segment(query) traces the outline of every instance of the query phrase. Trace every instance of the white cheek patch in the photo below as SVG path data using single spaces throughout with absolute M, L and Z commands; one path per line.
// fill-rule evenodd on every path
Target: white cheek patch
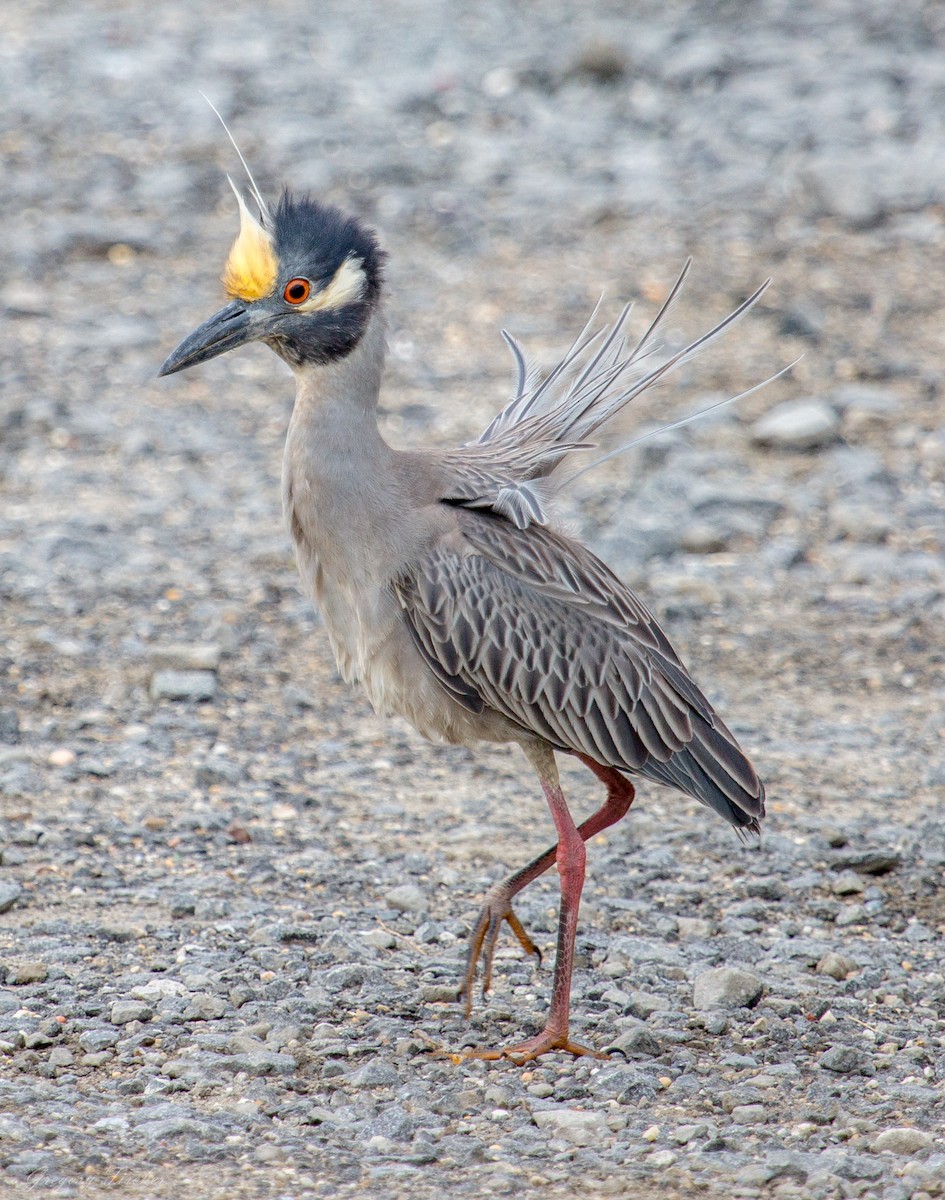
M 366 280 L 361 259 L 350 257 L 344 260 L 327 286 L 303 303 L 295 307 L 296 312 L 307 313 L 337 309 L 341 308 L 360 299 L 365 291 Z

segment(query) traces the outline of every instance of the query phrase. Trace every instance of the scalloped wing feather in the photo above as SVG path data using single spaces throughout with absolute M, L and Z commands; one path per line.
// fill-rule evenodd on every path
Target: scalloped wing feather
M 533 527 L 526 532 L 492 516 L 460 511 L 456 531 L 439 539 L 424 559 L 393 584 L 414 643 L 449 694 L 477 712 L 486 705 L 559 749 L 586 755 L 596 761 L 676 787 L 718 811 L 738 828 L 755 829 L 764 810 L 764 789 L 736 741 L 690 677 L 646 607 L 585 548 L 545 528 Z

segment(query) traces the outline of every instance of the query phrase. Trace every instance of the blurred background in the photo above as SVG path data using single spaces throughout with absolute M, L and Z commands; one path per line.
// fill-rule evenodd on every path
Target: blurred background
M 705 331 L 770 275 L 771 289 L 738 328 L 633 408 L 619 433 L 624 439 L 747 388 L 799 357 L 793 372 L 745 401 L 654 439 L 578 481 L 560 513 L 653 607 L 769 782 L 770 871 L 797 874 L 791 847 L 841 848 L 849 842 L 898 847 L 903 918 L 942 925 L 934 900 L 945 788 L 945 400 L 945 8 L 935 0 L 720 0 L 714 2 L 407 2 L 56 3 L 20 0 L 0 14 L 2 257 L 0 367 L 0 786 L 6 832 L 36 830 L 24 863 L 58 860 L 26 919 L 14 909 L 5 932 L 21 937 L 56 906 L 82 928 L 88 846 L 110 847 L 99 868 L 136 912 L 161 912 L 180 887 L 167 855 L 199 854 L 210 917 L 263 846 L 275 863 L 254 894 L 277 909 L 316 865 L 330 896 L 375 903 L 379 873 L 438 881 L 458 907 L 548 836 L 541 800 L 505 748 L 484 751 L 479 777 L 464 752 L 431 750 L 399 723 L 380 722 L 336 677 L 317 618 L 300 594 L 279 510 L 280 454 L 294 389 L 288 371 L 261 345 L 162 382 L 155 373 L 174 344 L 221 305 L 220 271 L 238 219 L 225 174 L 242 183 L 240 163 L 201 92 L 222 112 L 265 194 L 306 188 L 372 222 L 389 252 L 390 357 L 382 403 L 384 433 L 398 445 L 445 444 L 474 437 L 508 395 L 512 369 L 498 332 L 506 326 L 545 364 L 566 348 L 601 294 L 613 308 L 631 298 L 642 330 L 690 253 L 696 262 L 669 335 L 672 344 Z M 667 838 L 683 872 L 729 872 L 729 836 L 668 794 L 649 789 L 634 839 Z M 626 867 L 605 856 L 599 868 L 605 894 Z

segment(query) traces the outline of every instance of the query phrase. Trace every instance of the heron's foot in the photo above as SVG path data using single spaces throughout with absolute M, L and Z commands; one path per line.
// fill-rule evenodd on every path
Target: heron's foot
M 604 1060 L 609 1057 L 606 1053 L 572 1041 L 568 1035 L 567 1027 L 562 1031 L 547 1025 L 539 1034 L 522 1042 L 506 1048 L 496 1049 L 477 1047 L 451 1054 L 452 1061 L 457 1064 L 467 1059 L 474 1059 L 494 1061 L 507 1059 L 518 1065 L 523 1065 L 548 1052 L 555 1051 L 562 1051 L 578 1057 L 586 1056 Z
M 526 954 L 535 956 L 541 963 L 542 955 L 512 909 L 509 891 L 505 885 L 498 885 L 488 893 L 470 939 L 465 973 L 456 997 L 464 1002 L 467 1018 L 471 1013 L 474 982 L 478 963 L 482 958 L 483 966 L 482 995 L 486 995 L 490 987 L 496 946 L 503 921 L 507 922 Z

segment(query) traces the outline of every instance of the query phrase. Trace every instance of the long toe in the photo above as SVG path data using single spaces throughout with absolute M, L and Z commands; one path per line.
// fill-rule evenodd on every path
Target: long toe
M 532 1061 L 543 1054 L 554 1051 L 561 1051 L 579 1057 L 585 1056 L 600 1059 L 609 1059 L 609 1054 L 570 1040 L 567 1030 L 562 1031 L 547 1027 L 538 1034 L 520 1043 L 504 1048 L 474 1047 L 450 1054 L 450 1058 L 457 1064 L 468 1059 L 477 1059 L 491 1061 L 507 1059 L 519 1065 Z
M 482 960 L 483 970 L 482 994 L 484 998 L 491 986 L 495 951 L 503 920 L 507 923 L 525 952 L 535 957 L 540 965 L 542 958 L 541 951 L 535 944 L 512 909 L 508 896 L 497 889 L 495 894 L 487 897 L 470 937 L 468 954 L 463 978 L 457 991 L 457 999 L 464 1004 L 467 1017 L 471 1014 L 474 983 L 478 964 Z

